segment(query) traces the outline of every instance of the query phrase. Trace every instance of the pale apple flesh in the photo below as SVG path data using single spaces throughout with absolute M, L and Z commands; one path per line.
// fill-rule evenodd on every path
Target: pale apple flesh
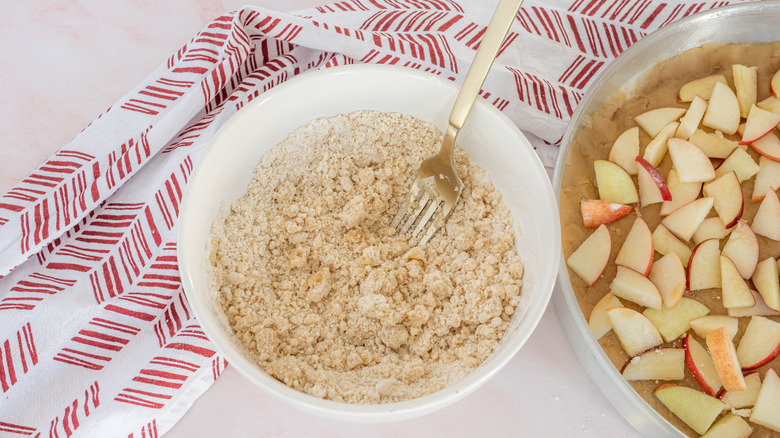
M 770 368 L 767 372 L 765 376 L 749 420 L 754 423 L 763 426 L 780 433 L 780 378 L 775 370 Z
M 744 334 L 740 340 L 736 351 L 737 357 L 742 367 L 743 371 L 750 371 L 761 367 L 773 361 L 780 353 L 780 323 L 774 321 L 765 317 L 759 316 L 752 316 Z
M 710 427 L 721 413 L 726 404 L 716 398 L 694 389 L 674 384 L 669 383 L 658 386 L 653 394 L 674 414 L 695 431 L 699 434 L 704 434 Z
M 683 347 L 685 350 L 685 359 L 686 365 L 701 388 L 708 395 L 715 396 L 719 391 L 723 387 L 711 356 L 704 346 L 688 333 L 683 339 Z
M 600 277 L 608 262 L 611 249 L 611 238 L 608 228 L 602 224 L 589 236 L 567 260 L 567 263 L 572 270 L 589 285 L 592 286 Z
M 640 273 L 645 276 L 650 272 L 653 261 L 654 250 L 652 233 L 646 223 L 641 217 L 637 217 L 635 220 L 618 253 L 615 260 L 616 265 L 630 268 Z
M 622 368 L 621 373 L 626 380 L 662 380 L 671 381 L 682 380 L 685 375 L 685 351 L 681 348 L 662 348 L 645 352 L 629 360 Z

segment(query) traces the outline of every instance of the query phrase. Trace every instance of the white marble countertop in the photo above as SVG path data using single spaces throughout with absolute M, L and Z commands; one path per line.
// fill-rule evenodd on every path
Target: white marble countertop
M 29 2 L 3 2 L 0 8 L 0 57 L 3 67 L 0 71 L 0 194 L 5 192 L 79 132 L 200 30 L 213 17 L 246 4 L 241 0 L 170 0 L 163 2 L 132 0 L 109 2 L 95 0 L 54 2 L 38 0 Z M 458 403 L 427 416 L 403 422 L 377 425 L 348 424 L 314 417 L 290 408 L 250 384 L 230 366 L 212 387 L 197 401 L 179 423 L 164 436 L 171 438 L 203 436 L 413 436 L 561 436 L 621 437 L 638 435 L 600 393 L 581 366 L 562 331 L 555 309 L 551 303 L 534 334 L 513 360 L 487 384 Z M 327 3 L 322 0 L 256 0 L 247 2 L 279 10 L 291 10 Z

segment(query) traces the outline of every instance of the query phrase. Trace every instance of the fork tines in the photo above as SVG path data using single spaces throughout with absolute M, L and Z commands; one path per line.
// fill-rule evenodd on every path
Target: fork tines
M 435 188 L 423 180 L 416 180 L 392 222 L 391 227 L 396 228 L 399 234 L 409 234 L 412 244 L 424 244 L 433 236 L 443 222 L 441 217 L 442 213 L 440 206 L 444 201 L 438 194 Z

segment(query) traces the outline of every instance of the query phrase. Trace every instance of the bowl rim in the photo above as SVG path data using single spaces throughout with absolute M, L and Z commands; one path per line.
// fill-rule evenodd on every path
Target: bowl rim
M 266 375 L 267 380 L 257 386 L 279 399 L 319 416 L 353 422 L 379 422 L 396 421 L 423 415 L 450 405 L 478 388 L 502 369 L 515 355 L 537 327 L 552 295 L 559 264 L 560 250 L 551 250 L 549 275 L 543 279 L 541 287 L 533 293 L 540 298 L 535 301 L 535 307 L 528 309 L 522 317 L 530 326 L 530 330 L 513 339 L 512 347 L 499 355 L 491 354 L 485 362 L 492 360 L 491 367 L 487 369 L 480 366 L 455 383 L 436 392 L 414 399 L 395 403 L 356 405 L 321 399 L 293 389 Z M 262 105 L 279 98 L 302 84 L 315 81 L 327 81 L 336 76 L 342 77 L 352 75 L 394 77 L 406 76 L 427 81 L 434 81 L 437 86 L 446 87 L 454 96 L 459 88 L 454 82 L 439 76 L 414 69 L 391 65 L 353 64 L 338 66 L 300 74 L 265 92 L 245 105 L 225 122 L 213 136 L 194 168 L 184 192 L 177 235 L 178 262 L 184 290 L 203 329 L 209 339 L 215 339 L 212 326 L 202 323 L 208 318 L 201 318 L 205 311 L 196 295 L 195 284 L 189 268 L 189 256 L 185 250 L 186 236 L 189 232 L 187 218 L 192 206 L 192 191 L 201 171 L 202 166 L 217 149 L 213 147 L 226 132 L 245 115 Z M 521 144 L 530 150 L 534 158 L 527 165 L 544 177 L 543 194 L 550 202 L 552 217 L 558 216 L 552 184 L 539 158 L 524 135 L 506 115 L 483 99 L 479 99 L 474 106 L 474 112 L 485 112 L 512 130 Z M 242 360 L 234 361 L 233 355 L 220 344 L 211 340 L 214 346 L 245 378 L 254 381 L 256 377 Z M 550 236 L 556 248 L 560 247 L 560 230 L 556 220 Z M 257 366 L 250 362 L 249 367 L 258 370 Z M 468 122 L 464 129 L 469 129 Z
M 581 310 L 572 286 L 562 245 L 559 270 L 553 301 L 565 333 L 579 360 L 591 378 L 614 408 L 638 431 L 646 436 L 686 436 L 646 402 L 620 374 L 596 339 L 592 336 L 584 314 Z M 563 168 L 579 129 L 580 123 L 585 121 L 600 89 L 625 66 L 630 56 L 648 50 L 659 40 L 679 32 L 681 28 L 696 26 L 711 20 L 729 16 L 734 13 L 761 14 L 768 10 L 780 13 L 780 0 L 763 0 L 756 2 L 739 3 L 714 8 L 684 17 L 650 33 L 632 45 L 611 61 L 589 86 L 574 112 L 565 130 L 553 172 L 553 180 L 558 206 L 560 211 Z M 642 76 L 648 70 L 644 69 L 631 74 L 630 80 L 613 92 L 624 90 L 630 85 L 632 80 Z M 684 51 L 657 58 L 655 62 L 668 59 Z M 602 369 L 589 369 L 593 361 L 598 362 Z M 696 46 L 719 41 L 711 40 L 697 41 Z

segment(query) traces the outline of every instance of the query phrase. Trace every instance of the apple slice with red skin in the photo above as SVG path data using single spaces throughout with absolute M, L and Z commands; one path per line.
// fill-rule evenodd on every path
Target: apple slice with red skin
M 692 251 L 686 244 L 681 241 L 664 226 L 660 223 L 654 231 L 653 234 L 654 247 L 656 251 L 662 255 L 666 255 L 670 252 L 674 252 L 678 255 L 685 266 L 688 266 Z
M 774 369 L 770 368 L 767 372 L 762 383 L 756 402 L 754 405 L 749 421 L 776 431 L 780 433 L 780 377 Z
M 640 354 L 627 361 L 621 370 L 621 373 L 626 380 L 663 380 L 670 381 L 683 379 L 685 375 L 685 351 L 681 348 L 659 348 L 661 349 L 650 350 Z
M 616 307 L 625 307 L 621 301 L 616 297 L 612 293 L 608 292 L 598 301 L 591 311 L 591 312 L 588 322 L 589 327 L 594 337 L 598 340 L 611 330 L 612 330 L 612 327 L 606 312 L 608 309 Z
M 693 201 L 679 208 L 664 218 L 661 223 L 676 236 L 685 241 L 689 241 L 702 222 L 707 216 L 714 204 L 714 198 L 710 197 L 704 197 Z
M 762 297 L 757 291 L 750 290 L 756 304 L 750 307 L 734 308 L 728 308 L 726 313 L 730 316 L 737 317 L 766 316 L 780 316 L 780 312 L 769 308 L 764 302 Z
M 703 316 L 709 313 L 709 309 L 705 305 L 694 299 L 683 297 L 674 308 L 669 308 L 665 307 L 661 310 L 649 308 L 645 309 L 643 313 L 655 326 L 663 338 L 665 342 L 671 342 L 677 339 L 688 331 L 690 327 L 689 322 L 693 319 Z
M 745 221 L 740 219 L 735 226 L 722 250 L 722 255 L 730 258 L 736 266 L 743 279 L 750 279 L 758 262 L 759 252 L 759 245 L 755 234 L 749 225 Z
M 640 313 L 628 308 L 621 307 L 608 309 L 607 313 L 614 331 L 625 352 L 632 357 L 651 349 L 663 343 L 663 339 L 658 331 L 649 319 Z
M 742 373 L 742 369 L 733 343 L 724 327 L 720 327 L 710 332 L 707 336 L 706 343 L 716 369 L 724 388 L 728 391 L 743 391 L 747 388 Z
M 581 212 L 583 220 L 583 225 L 587 228 L 596 228 L 601 225 L 611 223 L 621 219 L 627 216 L 633 211 L 634 206 L 621 204 L 605 201 L 591 199 L 581 200 Z
M 650 110 L 634 117 L 635 122 L 651 137 L 656 137 L 661 131 L 665 127 L 670 123 L 679 120 L 685 113 L 687 109 L 674 107 L 663 107 Z
M 660 293 L 654 284 L 646 277 L 640 273 L 632 269 L 618 265 L 616 274 L 611 284 L 610 289 L 613 294 L 619 298 L 626 299 L 642 306 L 658 309 L 662 309 L 662 299 Z
M 632 204 L 638 202 L 638 193 L 631 177 L 622 167 L 610 161 L 604 160 L 597 160 L 593 162 L 596 179 L 596 183 L 600 199 L 605 201 L 623 204 Z
M 673 165 L 677 172 L 681 182 L 705 182 L 713 180 L 716 176 L 712 163 L 707 155 L 693 143 L 679 138 L 670 138 L 667 143 L 669 153 L 672 159 Z
M 713 397 L 695 389 L 671 383 L 666 383 L 658 386 L 654 392 L 655 396 L 674 414 L 690 427 L 698 434 L 704 434 L 708 430 L 724 409 L 725 403 Z
M 734 409 L 740 409 L 753 407 L 756 402 L 761 385 L 761 380 L 759 372 L 751 372 L 744 375 L 744 379 L 746 384 L 747 389 L 744 391 L 724 391 L 719 394 L 718 398 L 728 405 L 729 408 Z
M 602 224 L 574 251 L 567 260 L 568 266 L 590 286 L 594 285 L 600 277 L 608 262 L 611 249 L 611 239 L 609 231 L 606 226 Z
M 753 433 L 753 429 L 747 421 L 737 415 L 732 413 L 728 413 L 714 423 L 701 438 L 747 438 Z
M 714 238 L 705 240 L 698 244 L 694 249 L 691 256 L 687 273 L 687 282 L 688 290 L 693 291 L 721 287 L 720 256 L 719 240 Z
M 737 334 L 739 326 L 739 322 L 738 318 L 725 315 L 706 315 L 693 319 L 689 323 L 690 326 L 699 337 L 705 339 L 708 333 L 719 327 L 725 327 L 731 339 Z
M 719 240 L 727 236 L 731 232 L 724 225 L 720 218 L 716 216 L 704 218 L 701 224 L 697 229 L 692 238 L 695 244 L 698 244 L 705 240 L 714 238 Z
M 775 190 L 774 188 L 780 188 L 780 162 L 775 161 L 763 156 L 759 157 L 759 169 L 755 178 L 751 201 L 756 202 L 763 200 L 769 190 Z
M 720 379 L 711 356 L 704 346 L 697 341 L 691 334 L 686 334 L 683 338 L 683 347 L 685 351 L 685 362 L 687 366 L 694 378 L 705 393 L 711 396 L 715 396 L 722 387 Z
M 741 218 L 744 209 L 744 205 L 742 189 L 738 178 L 736 172 L 732 171 L 708 183 L 704 184 L 703 189 L 703 195 L 714 197 L 714 202 L 713 207 L 726 228 L 730 228 L 736 225 L 737 221 Z
M 725 138 L 720 131 L 711 132 L 706 132 L 700 129 L 697 129 L 688 140 L 689 141 L 701 149 L 708 157 L 713 158 L 724 159 L 735 149 L 739 147 L 738 142 Z
M 741 276 L 733 260 L 726 256 L 720 255 L 721 285 L 722 291 L 721 293 L 723 305 L 726 309 L 750 307 L 755 305 L 755 301 L 746 282 Z
M 771 159 L 771 160 L 780 162 L 780 139 L 773 132 L 769 132 L 760 138 L 750 143 L 751 147 L 762 156 Z
M 637 171 L 637 164 L 634 159 L 639 155 L 640 144 L 639 139 L 639 128 L 635 126 L 626 130 L 615 140 L 608 156 L 608 160 L 614 162 L 622 167 L 631 175 L 636 175 Z
M 738 144 L 745 145 L 753 143 L 760 139 L 772 131 L 780 122 L 780 113 L 776 113 L 762 109 L 754 104 L 750 107 L 741 141 Z
M 680 124 L 676 130 L 675 137 L 688 140 L 697 129 L 706 110 L 707 106 L 707 101 L 699 96 L 695 96 L 691 102 L 688 109 L 685 114 L 680 120 Z
M 701 191 L 702 183 L 699 182 L 687 183 L 680 182 L 677 170 L 673 168 L 668 172 L 666 184 L 670 193 L 671 200 L 662 202 L 660 213 L 661 216 L 666 216 L 678 208 L 697 199 Z
M 714 87 L 709 102 L 707 110 L 702 120 L 702 124 L 707 127 L 718 130 L 729 135 L 736 133 L 739 124 L 741 120 L 739 102 L 735 93 L 729 86 L 719 82 L 717 82 Z
M 653 263 L 654 250 L 652 234 L 644 220 L 640 217 L 637 217 L 628 233 L 624 242 L 615 259 L 615 264 L 633 269 L 646 277 L 650 271 Z
M 773 97 L 777 98 L 780 97 L 780 70 L 773 75 L 773 76 L 770 82 L 770 91 Z
M 709 100 L 712 94 L 716 82 L 727 84 L 726 77 L 722 74 L 715 74 L 695 79 L 688 82 L 683 85 L 678 92 L 677 97 L 677 101 L 681 103 L 686 102 L 691 102 L 697 95 L 706 100 Z
M 778 271 L 777 262 L 774 258 L 770 257 L 758 263 L 752 278 L 753 283 L 759 293 L 767 306 L 774 310 L 780 311 L 780 280 L 778 276 Z
M 674 252 L 670 252 L 651 264 L 652 265 L 648 277 L 655 285 L 659 292 L 662 298 L 663 304 L 666 308 L 674 308 L 680 301 L 686 288 L 686 271 L 678 255 Z
M 741 183 L 753 177 L 760 169 L 749 153 L 739 146 L 731 152 L 715 170 L 715 179 L 731 171 L 735 171 Z
M 635 160 L 638 163 L 637 178 L 639 189 L 639 198 L 643 207 L 652 204 L 672 200 L 672 195 L 666 183 L 655 167 L 642 157 L 636 156 Z
M 751 106 L 755 104 L 757 96 L 757 69 L 754 67 L 749 67 L 739 64 L 732 64 L 732 75 L 735 88 L 735 92 L 739 105 L 741 117 L 748 117 Z
M 750 321 L 742 337 L 739 342 L 736 354 L 743 371 L 750 371 L 761 367 L 769 363 L 777 357 L 780 353 L 780 323 L 774 321 L 765 317 L 759 316 L 752 316 Z

